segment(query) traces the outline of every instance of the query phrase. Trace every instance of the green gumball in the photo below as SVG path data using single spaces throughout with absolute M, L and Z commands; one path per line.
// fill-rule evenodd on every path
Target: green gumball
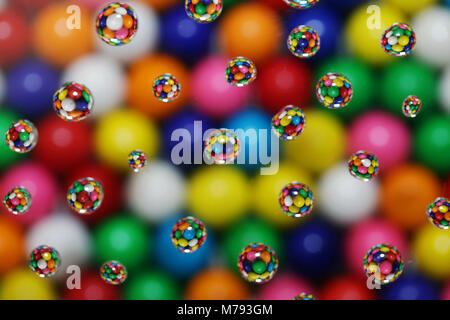
M 120 216 L 109 219 L 98 226 L 94 233 L 94 255 L 97 259 L 99 264 L 109 260 L 116 260 L 120 262 L 129 270 L 137 267 L 143 264 L 146 260 L 150 251 L 150 237 L 146 226 L 138 219 L 128 215 L 120 215 Z
M 125 286 L 124 293 L 125 299 L 130 300 L 179 300 L 181 297 L 179 285 L 177 283 L 173 278 L 163 272 L 155 271 L 147 271 L 145 272 L 130 276 Z
M 20 116 L 14 113 L 4 109 L 0 109 L 0 169 L 6 168 L 20 158 L 24 156 L 17 153 L 11 150 L 5 141 L 5 135 L 7 131 L 14 121 L 20 120 Z
M 247 218 L 242 220 L 229 228 L 229 231 L 224 235 L 223 246 L 223 252 L 227 265 L 234 270 L 237 270 L 236 266 L 240 252 L 248 245 L 255 242 L 260 242 L 271 247 L 276 253 L 280 261 L 283 259 L 282 242 L 278 231 L 272 226 L 261 220 L 254 218 Z
M 428 117 L 418 124 L 417 129 L 414 135 L 414 152 L 416 159 L 428 166 L 437 172 L 442 174 L 446 174 L 450 172 L 450 115 L 441 115 L 435 114 L 435 115 Z
M 351 82 L 353 89 L 353 97 L 350 103 L 345 108 L 329 110 L 328 111 L 348 119 L 351 119 L 365 110 L 373 103 L 373 98 L 376 92 L 376 80 L 373 71 L 369 65 L 358 59 L 351 57 L 336 57 L 322 62 L 317 69 L 315 76 L 316 84 L 322 76 L 328 73 L 339 73 L 343 75 Z
M 423 114 L 427 115 L 435 108 L 438 84 L 436 72 L 428 66 L 415 60 L 409 59 L 399 59 L 398 61 L 386 66 L 381 77 L 380 86 L 380 97 L 383 107 L 395 114 L 402 116 L 402 105 L 404 100 L 410 95 L 416 95 L 422 102 L 422 107 L 418 119 Z

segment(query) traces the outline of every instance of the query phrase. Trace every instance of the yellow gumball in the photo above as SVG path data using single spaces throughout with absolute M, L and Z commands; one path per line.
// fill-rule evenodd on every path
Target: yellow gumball
M 154 123 L 145 115 L 137 111 L 129 109 L 121 109 L 110 112 L 100 119 L 95 130 L 95 142 L 98 158 L 108 164 L 119 169 L 128 170 L 129 168 L 127 159 L 130 152 L 137 149 L 141 150 L 146 153 L 149 158 L 155 155 L 159 146 L 159 136 L 158 131 Z
M 352 13 L 348 19 L 345 29 L 347 43 L 350 49 L 357 56 L 370 63 L 377 64 L 384 64 L 395 59 L 395 58 L 385 53 L 381 46 L 380 41 L 383 32 L 395 23 L 402 22 L 407 23 L 406 17 L 399 9 L 390 5 L 377 2 L 373 2 L 361 6 Z
M 231 166 L 212 165 L 199 170 L 192 175 L 188 183 L 188 208 L 190 213 L 212 227 L 225 227 L 238 219 L 246 212 L 249 202 L 248 198 L 250 193 L 246 175 L 241 170 Z
M 273 175 L 259 175 L 254 178 L 251 196 L 252 196 L 252 209 L 255 210 L 257 214 L 267 221 L 281 227 L 289 227 L 294 226 L 301 221 L 305 221 L 306 217 L 295 219 L 284 214 L 279 204 L 278 198 L 281 191 L 287 184 L 296 181 L 308 185 L 314 194 L 314 188 L 310 174 L 298 166 L 291 163 L 280 163 L 279 169 L 277 173 Z
M 437 3 L 439 1 L 435 0 L 387 0 L 388 3 L 400 9 L 404 12 L 410 14 L 416 13 L 423 10 L 425 8 Z
M 283 144 L 286 156 L 292 163 L 313 172 L 320 173 L 332 166 L 339 161 L 345 156 L 346 140 L 345 128 L 338 118 L 331 114 L 320 110 L 316 110 L 307 112 L 306 119 L 307 125 L 303 133 L 296 139 Z
M 0 300 L 52 300 L 56 299 L 56 294 L 51 281 L 39 277 L 28 269 L 17 269 L 5 275 L 2 280 L 0 286 Z
M 421 271 L 434 278 L 444 280 L 450 278 L 450 232 L 447 230 L 442 230 L 437 228 L 430 224 L 426 224 L 416 235 L 413 243 L 415 262 Z

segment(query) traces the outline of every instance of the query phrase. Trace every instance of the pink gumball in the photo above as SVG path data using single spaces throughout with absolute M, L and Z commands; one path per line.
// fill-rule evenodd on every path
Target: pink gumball
M 72 0 L 74 4 L 79 4 L 90 8 L 98 11 L 112 2 L 114 1 L 106 0 Z
M 199 111 L 204 114 L 214 118 L 221 118 L 226 117 L 242 108 L 247 102 L 251 92 L 252 84 L 244 87 L 237 87 L 230 84 L 226 81 L 225 73 L 228 61 L 226 58 L 214 56 L 204 59 L 195 66 L 191 76 L 191 95 L 194 107 Z
M 374 153 L 378 157 L 380 164 L 380 170 L 382 171 L 406 160 L 410 153 L 410 132 L 407 126 L 399 119 L 385 112 L 379 111 L 370 111 L 356 118 L 350 127 L 348 133 L 348 154 L 352 154 L 357 151 L 362 150 Z
M 395 226 L 385 220 L 372 218 L 363 221 L 353 226 L 353 228 L 348 232 L 344 243 L 346 263 L 353 272 L 357 275 L 364 276 L 363 265 L 363 260 L 365 255 L 373 246 L 381 244 L 390 244 L 397 248 L 400 252 L 405 262 L 406 261 L 407 249 L 407 240 L 404 234 Z
M 255 299 L 262 300 L 291 300 L 295 297 L 301 293 L 306 293 L 314 295 L 318 298 L 311 286 L 308 282 L 299 277 L 292 273 L 280 273 L 276 274 L 272 280 L 262 286 L 257 295 Z
M 10 168 L 5 172 L 0 181 L 0 195 L 3 201 L 4 195 L 12 188 L 16 186 L 23 186 L 31 193 L 32 203 L 31 208 L 25 214 L 18 216 L 14 216 L 9 213 L 6 208 L 2 205 L 1 211 L 6 215 L 27 226 L 30 225 L 39 220 L 51 212 L 54 208 L 57 202 L 58 192 L 56 181 L 51 172 L 41 165 L 35 162 L 28 161 L 28 162 L 21 163 Z
M 450 300 L 450 280 L 444 287 L 443 291 L 442 292 L 441 300 Z

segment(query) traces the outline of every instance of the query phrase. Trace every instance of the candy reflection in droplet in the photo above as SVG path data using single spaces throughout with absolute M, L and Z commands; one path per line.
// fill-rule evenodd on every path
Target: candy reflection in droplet
M 30 208 L 32 203 L 32 199 L 31 195 L 29 191 L 23 187 L 18 186 L 9 190 L 3 199 L 3 203 L 7 210 L 12 213 L 16 215 L 21 215 L 26 213 Z

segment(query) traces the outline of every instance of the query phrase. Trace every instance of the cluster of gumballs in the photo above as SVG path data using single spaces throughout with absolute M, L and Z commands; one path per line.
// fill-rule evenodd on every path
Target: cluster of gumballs
M 204 147 L 204 154 L 207 160 L 217 164 L 227 164 L 231 163 L 238 157 L 240 149 L 240 141 L 235 132 L 229 129 L 217 129 L 219 130 L 214 130 L 209 134 L 205 140 Z
M 74 82 L 66 83 L 54 94 L 53 103 L 54 108 L 58 116 L 64 120 L 71 121 L 80 121 L 86 118 L 90 114 L 93 104 L 94 104 L 92 94 L 84 85 Z
M 302 25 L 293 29 L 289 35 L 287 42 L 288 47 L 291 53 L 296 56 L 300 58 L 309 58 L 313 56 L 317 53 L 320 48 L 320 39 L 318 34 L 315 30 L 310 27 Z
M 402 274 L 404 266 L 404 262 L 398 249 L 388 244 L 382 244 L 372 247 L 367 253 L 364 258 L 364 269 L 368 277 L 374 277 L 375 283 L 382 284 L 390 283 L 394 281 Z
M 319 101 L 322 104 L 326 107 L 332 109 L 338 109 L 346 107 L 350 102 L 353 96 L 353 89 L 351 84 L 349 80 L 344 76 L 340 74 L 336 73 L 328 73 L 322 77 L 319 81 L 316 86 L 316 94 Z
M 131 169 L 132 169 L 136 172 L 138 172 L 146 166 L 148 161 L 147 156 L 144 151 L 138 150 L 133 150 L 128 156 L 128 163 Z
M 11 189 L 5 196 L 3 202 L 8 211 L 16 215 L 21 215 L 25 213 L 30 209 L 32 202 L 32 198 L 30 193 L 25 187 L 18 186 Z
M 427 215 L 430 221 L 437 227 L 441 229 L 449 229 L 450 221 L 450 203 L 449 199 L 443 197 L 439 197 L 429 204 L 427 211 Z
M 36 146 L 38 139 L 38 133 L 36 127 L 30 121 L 26 120 L 19 120 L 14 122 L 6 133 L 6 142 L 10 148 L 12 150 L 18 153 L 25 153 L 30 151 Z
M 348 168 L 351 175 L 359 179 L 364 181 L 368 181 L 374 178 L 378 173 L 379 166 L 379 162 L 376 156 L 372 153 L 365 151 L 358 151 L 351 156 L 348 162 Z
M 306 125 L 305 116 L 300 108 L 292 105 L 288 105 L 280 110 L 272 119 L 272 128 L 274 132 L 280 139 L 285 140 L 292 140 L 297 138 L 303 131 Z
M 90 177 L 86 177 L 88 178 L 83 178 L 76 181 L 70 186 L 67 195 L 67 201 L 70 207 L 78 213 L 81 214 L 91 214 L 99 208 L 104 198 L 102 186 L 94 179 Z
M 261 243 L 252 243 L 245 247 L 239 255 L 238 264 L 239 271 L 246 280 L 250 282 L 260 284 L 265 283 L 272 279 L 278 268 L 278 259 L 276 254 L 272 248 Z
M 255 80 L 257 75 L 257 71 L 255 66 L 253 62 L 246 58 L 242 57 L 237 57 L 229 62 L 225 72 L 226 78 L 229 83 L 238 87 L 241 87 L 249 84 Z
M 292 182 L 285 186 L 282 190 L 279 196 L 279 201 L 282 211 L 289 216 L 296 218 L 304 216 L 310 213 L 313 207 L 314 198 L 311 189 L 307 186 L 297 182 Z
M 381 44 L 386 53 L 395 56 L 406 56 L 410 55 L 415 46 L 416 40 L 415 34 L 411 27 L 407 24 L 403 23 L 395 23 L 389 28 L 385 31 L 381 39 Z
M 136 14 L 132 8 L 128 4 L 116 2 L 108 5 L 101 11 L 97 18 L 97 30 L 99 35 L 103 41 L 110 45 L 119 46 L 130 42 L 135 36 L 138 29 L 138 22 Z
M 191 253 L 195 251 L 202 246 L 207 237 L 206 229 L 202 221 L 199 220 L 192 217 L 187 217 L 177 221 L 172 230 L 171 235 L 172 242 L 176 248 L 182 252 L 187 253 Z

